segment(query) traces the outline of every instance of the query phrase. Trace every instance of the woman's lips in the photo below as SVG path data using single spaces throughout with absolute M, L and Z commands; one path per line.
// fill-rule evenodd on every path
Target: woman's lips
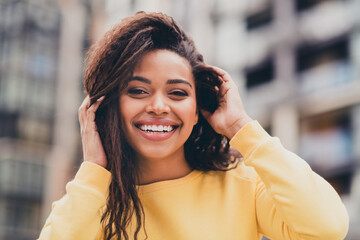
M 135 126 L 140 135 L 149 140 L 154 141 L 163 141 L 171 137 L 179 126 L 180 125 L 175 122 L 170 120 L 164 119 L 144 119 L 146 120 L 141 120 L 134 123 Z
M 167 132 L 160 132 L 144 131 L 138 128 L 136 128 L 143 137 L 149 140 L 154 141 L 163 141 L 169 138 L 173 135 L 177 128 L 175 128 L 171 131 Z

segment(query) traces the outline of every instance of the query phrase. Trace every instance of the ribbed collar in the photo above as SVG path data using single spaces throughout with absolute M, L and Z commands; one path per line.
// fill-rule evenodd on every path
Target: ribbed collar
M 169 188 L 186 183 L 198 177 L 204 173 L 201 171 L 196 170 L 192 170 L 191 172 L 183 177 L 175 179 L 162 181 L 152 183 L 143 185 L 139 185 L 137 186 L 139 195 L 140 194 L 144 194 L 164 189 Z

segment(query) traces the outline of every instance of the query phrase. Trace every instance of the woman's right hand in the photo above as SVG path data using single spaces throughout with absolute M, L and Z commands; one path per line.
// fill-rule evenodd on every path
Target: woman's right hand
M 99 165 L 106 168 L 107 162 L 106 156 L 95 121 L 95 114 L 97 110 L 104 98 L 104 96 L 99 98 L 97 101 L 90 106 L 90 99 L 87 95 L 80 107 L 78 111 L 79 115 L 79 119 L 81 132 L 82 144 L 84 161 L 88 161 Z

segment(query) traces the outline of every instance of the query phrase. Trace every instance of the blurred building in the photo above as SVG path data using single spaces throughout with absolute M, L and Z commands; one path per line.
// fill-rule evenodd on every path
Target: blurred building
M 44 160 L 52 142 L 53 134 L 55 106 L 54 96 L 56 91 L 60 27 L 60 13 L 58 8 L 51 3 L 44 5 L 28 1 L 1 1 L 0 6 L 0 173 L 0 239 L 35 239 L 40 223 L 40 213 L 44 182 L 45 170 Z
M 200 0 L 195 1 L 183 0 L 133 0 L 125 1 L 107 0 L 107 10 L 110 25 L 124 17 L 141 10 L 148 11 L 162 11 L 172 16 L 189 32 L 208 63 L 220 66 L 229 72 L 238 85 L 246 108 L 250 115 L 257 120 L 274 136 L 278 136 L 287 148 L 297 153 L 309 162 L 313 169 L 329 181 L 341 196 L 349 211 L 351 224 L 347 239 L 360 239 L 359 227 L 360 223 L 360 42 L 360 0 L 352 0 Z
M 75 162 L 81 160 L 78 124 L 77 119 L 77 110 L 82 98 L 82 68 L 84 51 L 89 45 L 98 31 L 97 24 L 101 24 L 101 1 L 89 0 L 78 1 L 34 0 L 1 0 L 0 5 L 0 239 L 14 240 L 36 239 L 44 222 L 44 217 L 50 212 L 51 202 L 60 197 L 64 192 L 64 185 L 73 175 Z M 98 22 L 94 23 L 94 18 L 98 18 Z

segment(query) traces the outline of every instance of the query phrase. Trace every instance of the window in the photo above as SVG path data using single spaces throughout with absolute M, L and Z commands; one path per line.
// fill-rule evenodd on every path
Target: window
M 17 127 L 18 115 L 16 112 L 12 112 L 0 109 L 0 137 L 5 137 L 16 138 L 18 134 L 17 131 Z
M 353 178 L 353 169 L 352 171 L 353 166 L 351 165 L 346 165 L 348 166 L 343 166 L 334 171 L 322 172 L 319 173 L 323 175 L 323 176 L 334 188 L 338 193 L 338 194 L 343 195 L 350 194 L 352 178 Z
M 310 117 L 302 120 L 300 126 L 300 155 L 311 165 L 313 169 L 329 181 L 337 191 L 340 194 L 346 194 L 350 192 L 350 184 L 352 179 L 354 159 L 353 154 L 353 147 L 351 126 L 350 109 L 342 109 L 335 111 L 326 113 Z
M 272 81 L 274 77 L 274 67 L 273 60 L 272 58 L 268 58 L 259 64 L 255 66 L 249 68 L 245 70 L 246 80 L 246 86 L 248 89 L 261 85 L 268 83 Z
M 45 168 L 42 164 L 30 162 L 31 161 L 22 161 L 14 159 L 9 159 L 5 160 L 1 160 L 0 163 L 1 169 L 0 173 L 5 173 L 0 178 L 1 181 L 0 186 L 0 191 L 1 195 L 7 197 L 12 198 L 14 197 L 23 198 L 36 201 L 40 200 L 41 198 L 43 187 L 43 181 Z
M 300 72 L 321 64 L 349 58 L 349 42 L 348 37 L 344 36 L 339 38 L 330 40 L 327 42 L 320 43 L 312 45 L 306 45 L 300 46 L 297 50 L 297 71 Z
M 271 24 L 271 23 L 273 19 L 273 10 L 272 6 L 267 6 L 266 8 L 262 9 L 261 10 L 250 15 L 245 19 L 246 25 L 247 30 L 249 31 L 263 27 L 268 25 Z
M 301 11 L 307 10 L 315 6 L 324 2 L 337 1 L 335 0 L 296 0 L 296 11 L 300 12 Z M 343 0 L 336 0 L 339 1 L 345 1 Z
M 319 168 L 328 169 L 349 163 L 352 159 L 352 132 L 350 129 L 351 125 L 350 116 L 347 110 L 342 110 L 323 114 L 302 120 L 300 134 L 301 137 L 300 142 L 301 143 L 300 150 L 304 157 L 306 159 L 313 165 Z
M 335 87 L 349 83 L 355 79 L 355 73 L 354 68 L 350 60 L 349 51 L 349 42 L 348 37 L 340 37 L 342 38 L 333 39 L 327 42 L 311 45 L 306 45 L 302 46 L 297 49 L 296 66 L 298 74 L 299 92 L 306 94 L 331 87 Z
M 15 199 L 10 199 L 5 202 L 6 208 L 5 214 L 6 219 L 5 224 L 6 226 L 15 228 L 16 229 L 36 229 L 37 227 L 37 221 L 34 221 L 34 219 L 38 220 L 40 214 L 38 206 L 37 208 L 38 203 L 31 202 L 24 200 Z

